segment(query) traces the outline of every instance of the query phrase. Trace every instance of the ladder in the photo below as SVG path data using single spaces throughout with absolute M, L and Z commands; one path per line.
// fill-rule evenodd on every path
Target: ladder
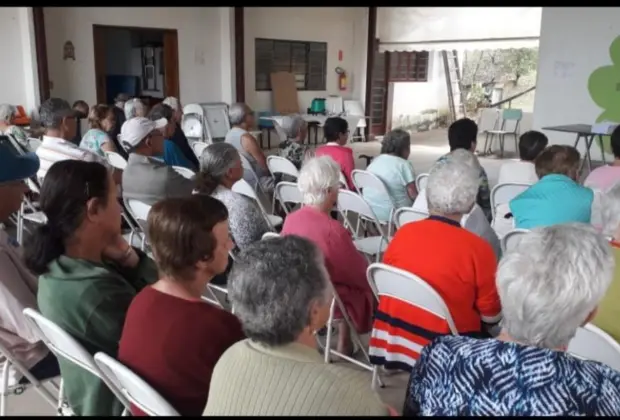
M 442 50 L 442 54 L 447 87 L 448 100 L 451 123 L 462 117 L 466 117 L 465 102 L 461 86 L 461 77 L 459 64 L 456 50 L 450 51 Z

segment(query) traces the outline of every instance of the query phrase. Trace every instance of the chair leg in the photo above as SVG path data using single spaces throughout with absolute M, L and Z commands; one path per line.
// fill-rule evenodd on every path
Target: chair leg
M 7 396 L 8 390 L 9 368 L 10 365 L 7 359 L 3 365 L 2 379 L 1 377 L 2 383 L 2 388 L 3 390 L 0 396 L 0 416 L 4 417 L 6 414 Z
M 324 354 L 324 363 L 330 363 L 331 343 L 332 329 L 335 307 L 336 300 L 333 298 L 330 307 L 330 312 L 327 324 L 326 325 L 327 330 L 326 334 L 326 338 Z
M 503 158 L 504 148 L 504 143 L 505 137 L 504 135 L 500 135 L 499 137 L 500 149 L 500 158 Z
M 485 142 L 482 153 L 485 154 L 487 153 L 487 149 L 489 141 L 489 134 L 487 131 L 485 138 Z M 492 140 L 492 136 L 491 139 Z M 492 143 L 492 141 L 490 142 Z

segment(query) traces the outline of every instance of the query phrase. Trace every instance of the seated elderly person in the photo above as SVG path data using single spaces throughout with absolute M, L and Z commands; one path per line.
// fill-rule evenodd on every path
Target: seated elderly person
M 610 164 L 599 167 L 593 170 L 588 176 L 584 182 L 584 185 L 593 189 L 603 191 L 607 190 L 620 181 L 620 126 L 615 128 L 610 137 L 610 143 L 612 152 L 614 156 L 614 160 Z
M 229 107 L 229 117 L 232 128 L 226 135 L 225 142 L 233 145 L 244 158 L 246 158 L 256 176 L 260 185 L 264 191 L 269 193 L 273 192 L 274 186 L 274 180 L 270 173 L 266 162 L 266 158 L 258 142 L 249 131 L 255 126 L 255 120 L 254 111 L 247 105 L 243 103 L 235 103 Z M 256 186 L 256 179 L 247 169 L 242 177 L 252 186 Z
M 89 130 L 84 135 L 79 144 L 80 148 L 90 151 L 102 157 L 105 157 L 105 152 L 117 152 L 115 144 L 109 136 L 107 132 L 111 131 L 116 123 L 113 108 L 107 105 L 100 104 L 92 107 L 88 115 Z
M 594 196 L 594 192 L 590 189 L 579 185 L 577 181 L 580 161 L 580 154 L 573 146 L 553 145 L 544 150 L 536 159 L 536 172 L 540 180 L 525 191 L 510 201 L 509 206 L 516 228 L 532 229 L 532 228 L 572 222 L 591 223 L 591 210 Z
M 518 149 L 520 160 L 516 160 L 505 163 L 500 167 L 498 184 L 511 183 L 532 184 L 538 181 L 538 177 L 535 170 L 535 166 L 534 162 L 537 156 L 547 147 L 548 139 L 546 135 L 538 131 L 527 131 L 519 137 Z
M 311 151 L 310 147 L 307 145 L 302 145 L 307 135 L 307 122 L 299 115 L 287 115 L 282 118 L 280 126 L 287 138 L 279 144 L 279 155 L 289 160 L 299 169 L 301 167 L 304 160 Z
M 354 244 L 351 235 L 340 222 L 331 218 L 330 213 L 338 201 L 340 166 L 328 156 L 311 158 L 303 165 L 298 181 L 298 186 L 303 195 L 303 207 L 289 215 L 285 220 L 281 235 L 298 235 L 309 239 L 319 247 L 325 256 L 327 268 L 332 282 L 358 332 L 362 334 L 371 330 L 375 298 L 366 278 L 367 260 L 359 253 Z M 346 322 L 340 322 L 338 350 L 344 354 L 351 354 L 353 350 L 348 327 Z M 342 315 L 337 309 L 335 318 L 342 319 Z
M 223 202 L 228 209 L 230 230 L 232 236 L 237 247 L 242 250 L 254 242 L 260 240 L 265 233 L 272 230 L 256 202 L 248 197 L 233 191 L 232 186 L 243 177 L 243 169 L 238 151 L 231 145 L 227 143 L 214 143 L 205 148 L 201 156 L 201 169 L 197 177 L 197 191 L 201 194 L 209 195 Z
M 448 159 L 442 164 L 436 164 L 430 172 L 426 192 L 430 217 L 424 220 L 408 223 L 397 230 L 384 255 L 384 263 L 411 273 L 421 278 L 443 298 L 451 315 L 459 334 L 481 337 L 487 337 L 486 324 L 496 324 L 501 318 L 501 308 L 495 284 L 495 274 L 497 259 L 490 244 L 475 234 L 461 227 L 461 219 L 474 208 L 479 186 L 479 171 L 460 161 Z M 425 313 L 412 318 L 411 323 L 424 333 L 415 333 L 423 343 L 445 332 L 443 323 L 438 323 L 435 318 Z
M 40 312 L 70 334 L 92 354 L 101 351 L 116 358 L 126 313 L 131 302 L 139 290 L 157 279 L 157 268 L 144 253 L 131 247 L 121 235 L 121 208 L 117 199 L 117 191 L 110 172 L 100 163 L 65 160 L 54 164 L 50 169 L 41 188 L 40 207 L 47 217 L 47 223 L 39 227 L 27 240 L 25 246 L 25 258 L 27 267 L 39 276 L 38 303 Z M 101 379 L 71 361 L 60 358 L 59 362 L 64 385 L 64 392 L 73 411 L 79 416 L 119 416 L 123 410 L 122 405 Z
M 195 195 L 185 198 L 166 199 L 155 204 L 149 213 L 148 224 L 149 239 L 160 274 L 159 280 L 138 293 L 129 306 L 119 347 L 119 360 L 155 388 L 182 416 L 200 416 L 206 405 L 211 375 L 216 363 L 225 350 L 244 337 L 239 320 L 233 315 L 200 299 L 212 277 L 224 272 L 228 264 L 228 251 L 234 246 L 229 237 L 226 208 L 219 200 L 203 195 Z M 136 407 L 132 407 L 132 415 L 145 415 Z
M 176 124 L 173 109 L 165 104 L 161 103 L 154 106 L 149 113 L 149 118 L 153 121 L 164 119 L 168 122 L 164 130 L 164 149 L 163 160 L 167 165 L 184 167 L 193 171 L 197 171 L 199 165 L 196 165 L 186 157 L 181 149 L 174 142 L 170 140 L 174 132 Z
M 395 205 L 395 210 L 402 207 L 409 207 L 413 204 L 413 200 L 418 194 L 415 183 L 415 175 L 412 163 L 408 160 L 410 153 L 410 134 L 403 130 L 397 129 L 386 134 L 382 143 L 380 155 L 374 158 L 366 170 L 377 176 L 385 185 Z M 362 192 L 364 198 L 371 206 L 376 216 L 382 221 L 389 221 L 392 209 L 392 200 L 382 191 L 367 187 Z
M 235 344 L 225 352 L 216 365 L 211 382 L 204 416 L 388 416 L 388 411 L 370 387 L 368 374 L 344 364 L 325 364 L 317 349 L 314 333 L 325 325 L 328 320 L 333 293 L 324 259 L 319 248 L 306 239 L 292 235 L 258 242 L 240 254 L 233 268 L 229 285 L 229 298 L 248 338 Z
M 462 219 L 461 223 L 466 229 L 484 239 L 492 248 L 498 260 L 501 258 L 501 244 L 497 235 L 491 226 L 480 206 L 476 203 L 471 211 Z M 436 163 L 437 166 L 448 161 L 454 161 L 464 163 L 472 169 L 479 172 L 481 166 L 476 156 L 470 151 L 463 149 L 456 149 L 448 154 L 446 160 Z M 416 210 L 428 213 L 428 205 L 427 201 L 426 190 L 422 190 L 414 202 L 413 207 Z
M 116 124 L 114 126 L 112 130 L 108 132 L 108 136 L 112 139 L 117 149 L 117 153 L 124 157 L 123 158 L 127 159 L 128 155 L 118 140 L 118 136 L 120 132 L 122 126 L 126 120 L 124 109 L 125 102 L 129 99 L 128 95 L 124 93 L 120 93 L 115 97 L 114 102 L 114 106 L 112 107 L 115 117 Z
M 592 320 L 613 276 L 614 260 L 611 249 L 605 239 L 590 226 L 581 224 L 567 224 L 537 229 L 527 235 L 505 255 L 499 265 L 497 283 L 503 309 L 502 331 L 496 339 L 481 340 L 463 336 L 447 336 L 439 338 L 424 348 L 421 358 L 412 370 L 404 407 L 404 416 L 620 416 L 620 373 L 601 363 L 578 358 L 565 353 L 578 328 Z
M 82 128 L 83 120 L 88 120 L 89 112 L 90 108 L 86 102 L 82 100 L 78 100 L 74 102 L 72 107 L 75 112 L 76 116 L 77 126 L 75 138 L 71 139 L 72 143 L 79 145 L 82 139 L 82 135 L 83 131 Z
M 14 125 L 14 121 L 17 110 L 15 106 L 8 104 L 0 104 L 0 135 L 11 135 L 20 145 L 26 151 L 30 151 L 30 148 L 28 144 L 28 134 L 20 127 Z
M 123 106 L 124 110 L 125 119 L 126 121 L 133 118 L 140 117 L 147 117 L 147 108 L 145 104 L 138 98 L 131 98 L 125 102 Z
M 195 181 L 184 177 L 168 165 L 156 158 L 163 155 L 164 149 L 164 135 L 162 131 L 168 126 L 168 122 L 165 118 L 155 121 L 151 121 L 145 118 L 131 118 L 124 123 L 121 130 L 120 139 L 123 145 L 130 154 L 122 176 L 123 194 L 124 199 L 136 199 L 150 205 L 162 199 L 172 197 L 185 197 L 191 195 L 195 185 Z
M 352 148 L 346 146 L 348 141 L 349 133 L 348 123 L 344 118 L 336 117 L 329 117 L 325 122 L 323 129 L 324 136 L 327 143 L 315 150 L 316 156 L 329 156 L 339 165 L 340 169 L 346 180 L 349 189 L 356 190 L 351 178 L 351 173 L 355 168 L 355 161 Z
M 620 297 L 620 182 L 613 186 L 601 196 L 601 210 L 602 232 L 609 241 L 616 264 L 616 268 L 614 272 L 614 277 L 610 286 L 599 306 L 596 316 L 592 322 L 611 336 L 620 344 L 620 325 L 618 321 L 620 318 L 620 306 L 617 304 Z
M 186 137 L 181 127 L 183 112 L 181 104 L 177 98 L 173 97 L 166 97 L 162 103 L 170 107 L 173 111 L 173 118 L 174 130 L 172 135 L 168 139 L 179 148 L 187 160 L 189 160 L 197 169 L 199 166 L 199 162 Z

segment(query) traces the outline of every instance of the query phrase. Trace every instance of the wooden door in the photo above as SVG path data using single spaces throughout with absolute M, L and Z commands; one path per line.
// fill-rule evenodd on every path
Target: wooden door
M 33 7 L 33 22 L 35 38 L 35 46 L 36 50 L 39 90 L 41 104 L 50 97 L 50 85 L 48 69 L 47 50 L 46 43 L 44 17 L 44 7 Z
M 106 84 L 106 63 L 105 40 L 105 29 L 98 25 L 93 25 L 93 34 L 95 66 L 96 87 L 97 101 L 98 104 L 104 104 L 108 103 Z M 109 101 L 112 102 L 114 98 L 109 98 Z
M 178 50 L 178 34 L 176 30 L 166 30 L 164 33 L 163 57 L 164 79 L 164 97 L 172 96 L 178 98 L 180 101 L 179 65 Z
M 372 75 L 370 116 L 371 120 L 371 133 L 374 135 L 384 135 L 386 130 L 387 108 L 388 84 L 388 69 L 386 63 L 389 54 L 376 52 L 375 54 Z

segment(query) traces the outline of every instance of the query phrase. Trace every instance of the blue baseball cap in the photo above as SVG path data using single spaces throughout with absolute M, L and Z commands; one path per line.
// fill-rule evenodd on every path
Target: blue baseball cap
M 27 179 L 35 175 L 39 169 L 40 165 L 38 156 L 34 153 L 28 153 L 20 156 L 15 149 L 9 145 L 7 141 L 0 141 L 0 184 Z

